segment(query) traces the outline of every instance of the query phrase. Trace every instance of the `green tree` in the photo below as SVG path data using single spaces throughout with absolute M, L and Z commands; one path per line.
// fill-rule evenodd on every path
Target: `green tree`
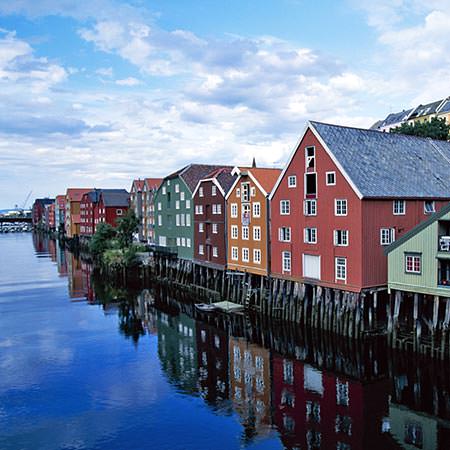
M 444 140 L 448 140 L 450 137 L 450 125 L 447 124 L 445 118 L 440 118 L 434 117 L 429 121 L 417 122 L 411 123 L 402 123 L 401 126 L 391 129 L 390 132 L 393 133 L 411 135 L 421 137 L 428 137 L 433 139 Z
M 120 248 L 125 248 L 130 247 L 133 241 L 133 236 L 138 230 L 139 220 L 136 216 L 133 210 L 129 209 L 126 215 L 118 221 L 117 232 L 117 237 Z
M 104 253 L 109 247 L 110 249 L 112 239 L 116 236 L 116 231 L 110 224 L 106 223 L 99 223 L 97 226 L 96 232 L 93 236 L 89 244 L 89 250 L 91 254 L 94 259 L 99 259 Z

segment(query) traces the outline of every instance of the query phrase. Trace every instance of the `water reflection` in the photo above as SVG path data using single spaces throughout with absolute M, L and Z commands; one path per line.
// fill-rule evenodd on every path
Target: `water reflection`
M 199 398 L 217 415 L 235 417 L 241 424 L 241 445 L 246 446 L 277 436 L 281 446 L 287 449 L 334 449 L 339 450 L 376 449 L 448 449 L 450 445 L 450 369 L 448 364 L 390 350 L 381 339 L 364 343 L 274 322 L 260 316 L 202 316 L 195 311 L 190 300 L 183 295 L 160 285 L 136 291 L 106 284 L 93 276 L 89 265 L 49 241 L 34 238 L 36 253 L 48 252 L 56 263 L 60 276 L 68 276 L 69 297 L 100 304 L 106 315 L 117 314 L 119 332 L 137 347 L 145 336 L 157 338 L 157 354 L 165 379 L 181 394 Z

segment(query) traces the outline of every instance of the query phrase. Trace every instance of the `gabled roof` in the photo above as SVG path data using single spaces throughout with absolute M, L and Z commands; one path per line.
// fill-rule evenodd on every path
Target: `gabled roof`
M 129 207 L 129 193 L 124 189 L 102 189 L 100 195 L 102 200 L 105 207 Z
M 437 109 L 441 104 L 443 100 L 442 99 L 437 101 L 436 101 L 423 105 L 422 104 L 416 107 L 414 111 L 410 116 L 408 119 L 418 118 L 424 116 L 425 116 L 436 113 Z
M 144 179 L 135 179 L 134 181 L 133 179 L 131 190 L 134 187 L 135 190 L 138 191 L 138 192 L 143 190 L 144 184 Z
M 222 168 L 228 166 L 217 165 L 195 164 L 191 164 L 167 176 L 164 180 L 174 178 L 178 176 L 183 179 L 186 184 L 191 192 L 192 193 L 195 189 L 199 181 L 204 178 L 210 173 L 214 170 Z
M 42 205 L 43 206 L 48 205 L 54 202 L 55 200 L 56 199 L 46 198 L 38 198 L 36 199 L 35 199 L 34 203 L 38 203 Z
M 70 201 L 80 201 L 84 193 L 86 193 L 94 189 L 90 188 L 68 188 L 66 192 L 66 198 L 68 197 Z
M 407 120 L 409 115 L 413 110 L 411 107 L 410 109 L 395 113 L 390 113 L 385 119 L 378 122 L 377 121 L 378 126 L 377 127 L 373 126 L 370 128 L 374 129 L 378 129 L 397 124 L 403 121 Z
M 192 194 L 195 195 L 201 183 L 208 181 L 212 181 L 218 187 L 224 197 L 226 195 L 232 186 L 236 178 L 232 173 L 233 168 L 229 166 L 224 166 L 214 170 L 206 175 L 203 179 L 199 180 L 198 184 Z
M 282 172 L 281 169 L 271 168 L 261 168 L 235 167 L 232 172 L 233 174 L 237 174 L 238 176 L 234 182 L 228 193 L 226 197 L 228 198 L 230 194 L 239 180 L 241 176 L 245 176 L 248 175 L 252 180 L 255 183 L 265 196 L 269 195 L 277 182 Z
M 450 198 L 450 146 L 449 142 L 398 134 L 386 133 L 379 131 L 347 127 L 316 122 L 310 122 L 309 127 L 320 141 L 356 192 L 361 197 L 384 198 Z
M 402 237 L 395 241 L 384 250 L 384 253 L 387 255 L 392 251 L 397 248 L 405 242 L 438 220 L 445 215 L 450 212 L 450 203 L 443 207 L 440 211 L 433 214 L 427 219 L 417 225 L 402 236 Z
M 161 184 L 163 180 L 162 178 L 145 178 L 144 180 L 144 184 L 153 189 L 158 189 Z
M 448 98 L 446 98 L 439 107 L 437 111 L 439 114 L 446 113 L 450 112 L 450 97 Z

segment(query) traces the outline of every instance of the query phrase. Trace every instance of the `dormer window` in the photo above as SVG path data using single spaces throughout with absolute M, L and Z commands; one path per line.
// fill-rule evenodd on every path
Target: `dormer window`
M 315 169 L 315 148 L 314 146 L 310 146 L 305 148 L 305 154 L 306 170 L 310 169 L 313 170 Z

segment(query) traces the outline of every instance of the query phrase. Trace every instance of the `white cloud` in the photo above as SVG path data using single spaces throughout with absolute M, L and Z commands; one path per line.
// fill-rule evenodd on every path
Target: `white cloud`
M 128 78 L 116 80 L 115 82 L 117 85 L 124 86 L 136 86 L 141 84 L 142 82 L 139 80 L 133 77 L 128 77 Z
M 112 67 L 104 68 L 104 67 L 96 70 L 95 73 L 101 76 L 109 77 L 113 77 L 113 69 Z

